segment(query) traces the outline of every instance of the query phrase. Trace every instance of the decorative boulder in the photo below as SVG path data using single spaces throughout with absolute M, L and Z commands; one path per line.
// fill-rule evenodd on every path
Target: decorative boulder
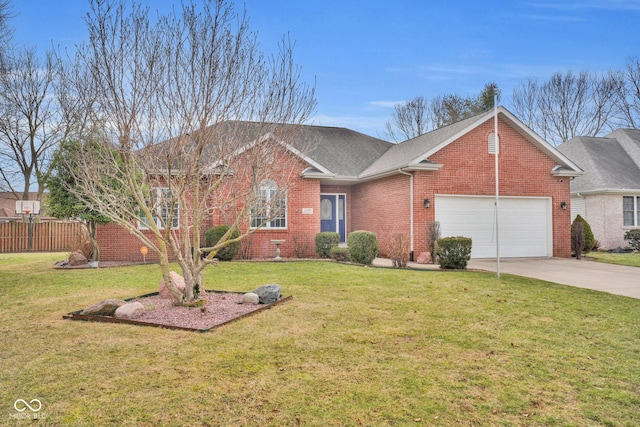
M 85 309 L 80 314 L 87 315 L 113 316 L 116 310 L 127 303 L 122 300 L 111 299 L 109 300 L 104 300 Z
M 259 296 L 259 303 L 264 304 L 270 304 L 275 302 L 282 297 L 281 291 L 281 287 L 276 284 L 270 284 L 261 286 L 252 292 Z
M 244 304 L 259 304 L 260 300 L 259 297 L 260 296 L 255 293 L 247 293 L 243 295 L 242 302 Z
M 431 254 L 428 252 L 421 252 L 418 257 L 416 261 L 420 264 L 426 264 L 431 263 L 432 259 Z
M 115 317 L 123 319 L 134 319 L 144 313 L 145 309 L 142 303 L 138 302 L 131 302 L 133 303 L 128 303 L 119 307 L 115 312 Z
M 180 292 L 184 294 L 185 288 L 185 282 L 183 277 L 177 273 L 171 270 L 170 274 L 173 284 L 177 287 Z M 173 299 L 173 298 L 169 290 L 166 286 L 164 279 L 161 279 L 159 287 L 159 295 L 164 298 L 169 299 Z
M 87 259 L 83 253 L 79 251 L 77 251 L 72 253 L 69 257 L 69 261 L 68 261 L 70 266 L 76 266 L 88 264 L 88 260 Z

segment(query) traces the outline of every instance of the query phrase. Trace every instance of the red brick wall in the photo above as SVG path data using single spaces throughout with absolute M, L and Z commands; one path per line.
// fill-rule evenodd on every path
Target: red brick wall
M 142 262 L 144 260 L 152 262 L 159 261 L 157 256 L 150 247 L 146 257 L 139 251 L 144 244 L 135 236 L 131 234 L 126 230 L 118 225 L 112 224 L 99 225 L 97 229 L 97 240 L 99 245 L 101 258 L 102 261 L 119 261 Z M 155 238 L 149 230 L 144 232 L 155 242 Z
M 367 230 L 375 233 L 378 239 L 381 256 L 387 256 L 387 246 L 391 238 L 396 234 L 403 234 L 409 237 L 410 227 L 409 205 L 410 201 L 410 177 L 406 175 L 396 175 L 389 177 L 356 185 L 352 189 L 351 205 L 352 217 L 351 227 L 348 232 L 359 230 Z
M 435 194 L 495 195 L 495 178 L 494 155 L 488 154 L 487 142 L 489 134 L 494 130 L 493 119 L 485 123 L 433 155 L 429 160 L 444 165 L 438 172 L 419 172 L 415 174 L 415 253 L 426 250 L 427 224 L 435 219 Z M 499 172 L 499 190 L 501 196 L 535 196 L 552 198 L 553 241 L 553 256 L 570 257 L 570 212 L 561 210 L 559 202 L 570 200 L 569 178 L 552 177 L 551 170 L 558 164 L 505 123 L 500 120 L 498 132 L 500 139 Z M 425 209 L 422 205 L 423 198 L 431 199 L 431 209 Z
M 319 209 L 320 203 L 320 184 L 318 179 L 302 179 L 299 174 L 308 166 L 300 160 L 292 163 L 290 159 L 282 162 L 293 168 L 295 172 L 289 175 L 289 187 L 287 201 L 287 228 L 283 230 L 260 229 L 249 236 L 243 244 L 247 246 L 250 258 L 273 258 L 275 254 L 275 246 L 270 240 L 275 239 L 281 239 L 286 241 L 281 245 L 281 257 L 294 257 L 297 251 L 301 256 L 315 257 L 315 234 L 319 231 L 320 217 Z M 98 238 L 102 261 L 127 261 L 142 262 L 143 256 L 139 251 L 143 243 L 138 238 L 117 225 L 107 224 L 98 227 Z M 231 224 L 233 216 L 227 216 L 225 221 L 225 214 L 217 211 L 207 221 L 202 233 L 209 227 L 221 224 Z M 146 261 L 158 261 L 158 256 L 150 250 L 146 257 Z M 303 208 L 311 208 L 311 214 L 303 214 Z M 246 231 L 249 224 L 242 224 L 241 230 Z M 225 194 L 226 189 L 222 188 L 218 194 Z M 241 202 L 236 208 L 243 207 Z M 230 191 L 238 187 L 229 187 Z M 144 232 L 151 236 L 151 232 Z
M 275 246 L 270 240 L 275 239 L 286 240 L 280 247 L 281 251 L 281 257 L 294 257 L 297 252 L 304 252 L 298 255 L 306 257 L 316 257 L 314 240 L 315 234 L 319 231 L 320 217 L 320 184 L 318 179 L 301 179 L 298 174 L 287 194 L 287 230 L 277 230 L 261 229 L 250 235 L 246 244 L 250 245 L 250 258 L 273 258 L 275 254 Z M 312 209 L 312 214 L 302 214 L 305 208 Z M 304 169 L 305 165 L 301 164 L 300 172 Z

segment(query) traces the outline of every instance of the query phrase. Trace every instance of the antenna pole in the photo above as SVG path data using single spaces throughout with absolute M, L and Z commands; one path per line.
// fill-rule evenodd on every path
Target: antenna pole
M 494 95 L 494 125 L 495 147 L 495 219 L 496 241 L 496 269 L 497 277 L 500 278 L 500 267 L 499 234 L 499 163 L 498 159 L 499 153 L 498 121 L 497 95 Z

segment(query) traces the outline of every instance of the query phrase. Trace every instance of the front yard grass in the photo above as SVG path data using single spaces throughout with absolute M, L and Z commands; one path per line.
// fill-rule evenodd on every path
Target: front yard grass
M 640 267 L 640 254 L 636 253 L 625 253 L 619 254 L 603 252 L 594 252 L 587 253 L 585 256 L 595 259 L 596 261 L 614 264 L 630 266 Z
M 640 423 L 640 300 L 505 275 L 499 280 L 491 273 L 416 271 L 369 268 L 325 262 L 265 263 L 223 263 L 206 271 L 207 288 L 248 292 L 263 284 L 278 283 L 293 299 L 272 309 L 206 333 L 164 330 L 147 327 L 62 320 L 62 315 L 108 298 L 126 298 L 155 291 L 160 278 L 158 266 L 148 265 L 112 269 L 52 271 L 51 266 L 63 254 L 0 254 L 0 425 L 21 425 L 13 405 L 17 399 L 39 399 L 43 405 L 38 414 L 43 425 L 185 426 L 396 426 L 400 425 L 461 426 L 634 426 Z

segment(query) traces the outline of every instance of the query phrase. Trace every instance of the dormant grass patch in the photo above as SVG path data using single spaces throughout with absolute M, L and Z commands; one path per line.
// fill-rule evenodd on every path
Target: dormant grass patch
M 274 308 L 207 333 L 164 330 L 147 327 L 62 320 L 62 315 L 107 298 L 127 298 L 155 291 L 160 278 L 157 266 L 147 265 L 110 269 L 61 271 L 50 268 L 64 254 L 0 254 L 0 385 L 0 424 L 16 423 L 15 401 L 37 399 L 43 404 L 38 414 L 45 425 L 212 425 L 308 426 L 409 425 L 636 425 L 640 420 L 640 301 L 633 299 L 527 279 L 470 272 L 435 272 L 369 268 L 324 262 L 266 263 L 223 263 L 206 271 L 206 287 L 219 290 L 249 291 L 262 284 L 277 283 L 294 299 Z

